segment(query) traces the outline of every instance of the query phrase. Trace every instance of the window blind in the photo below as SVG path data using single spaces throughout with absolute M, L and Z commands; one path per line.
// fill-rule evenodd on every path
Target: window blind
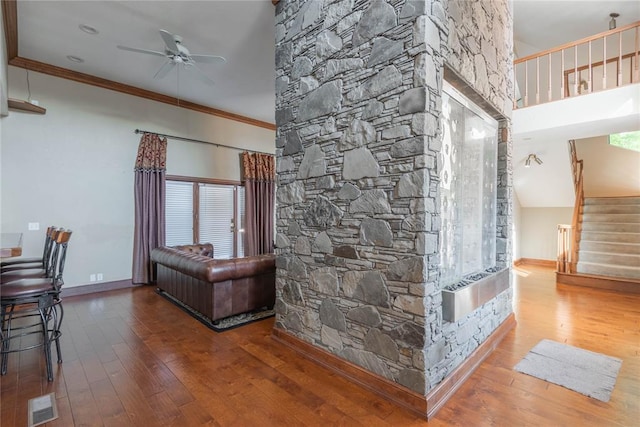
M 237 237 L 237 245 L 238 257 L 244 257 L 244 250 L 245 222 L 245 187 L 237 187 L 238 191 L 237 198 L 237 202 L 238 222 L 237 226 L 238 230 Z
M 172 246 L 193 243 L 193 184 L 189 182 L 166 181 L 166 190 L 165 219 L 166 223 L 165 232 L 166 246 Z
M 200 243 L 209 242 L 213 244 L 215 258 L 233 258 L 234 236 L 232 229 L 232 221 L 234 217 L 234 200 L 233 196 L 234 186 L 229 186 L 209 184 L 199 184 L 199 237 Z

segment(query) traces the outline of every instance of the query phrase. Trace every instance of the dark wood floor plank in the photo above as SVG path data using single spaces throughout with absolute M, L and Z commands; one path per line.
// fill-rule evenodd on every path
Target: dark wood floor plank
M 90 388 L 93 398 L 98 404 L 98 409 L 103 420 L 108 419 L 119 419 L 124 414 L 126 417 L 126 412 L 109 378 L 105 378 L 91 383 Z
M 155 417 L 164 425 L 184 425 L 185 420 L 182 413 L 178 407 L 169 396 L 168 393 L 163 391 L 148 398 L 149 405 L 153 409 Z
M 106 364 L 105 369 L 116 392 L 131 421 L 131 425 L 141 426 L 162 425 L 157 419 L 153 410 L 150 406 L 147 397 L 134 379 L 130 377 L 128 373 L 120 361 L 116 360 Z
M 127 344 L 122 343 L 114 345 L 113 348 L 128 375 L 137 385 L 144 394 L 146 396 L 150 396 L 163 391 L 163 387 L 157 377 L 150 372 L 146 365 L 146 359 L 138 356 L 135 352 L 131 350 Z
M 104 379 L 108 378 L 103 366 L 103 362 L 102 362 L 97 354 L 88 354 L 80 358 L 80 361 L 85 373 L 86 378 L 88 383 L 92 383 Z
M 172 371 L 192 394 L 197 397 L 197 402 L 212 418 L 217 425 L 241 425 L 239 422 L 239 414 L 236 408 L 229 401 L 228 397 L 234 393 L 238 393 L 241 389 L 235 391 L 231 388 L 226 389 L 213 383 L 201 375 L 199 370 L 200 366 L 196 365 L 192 365 L 183 361 L 173 360 L 169 364 Z M 224 395 L 224 399 L 219 397 Z
M 185 421 L 185 426 L 198 426 L 221 427 L 221 424 L 217 423 L 209 413 L 202 407 L 200 403 L 196 401 L 192 401 L 180 407 L 183 417 Z
M 46 424 L 46 426 L 51 427 L 65 427 L 74 425 L 74 420 L 72 410 L 69 399 L 66 397 L 62 398 L 56 398 L 56 406 L 58 413 L 58 418 Z
M 65 314 L 61 341 L 64 363 L 54 366 L 54 383 L 46 381 L 42 348 L 10 355 L 8 374 L 0 379 L 0 421 L 2 426 L 26 426 L 28 399 L 55 391 L 60 418 L 47 426 L 97 425 L 112 426 L 287 426 L 425 426 L 425 421 L 311 362 L 271 338 L 272 318 L 222 333 L 213 332 L 158 295 L 148 286 L 64 299 Z M 554 274 L 549 268 L 528 267 L 515 270 L 515 309 L 518 325 L 430 422 L 429 426 L 544 426 L 567 425 L 618 427 L 636 425 L 640 415 L 640 296 L 592 289 L 556 286 Z M 623 362 L 610 402 L 600 402 L 569 390 L 514 371 L 513 366 L 542 339 L 550 339 L 620 358 Z

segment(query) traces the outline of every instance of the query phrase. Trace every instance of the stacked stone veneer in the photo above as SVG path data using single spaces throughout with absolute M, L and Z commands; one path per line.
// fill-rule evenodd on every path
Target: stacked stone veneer
M 446 62 L 507 118 L 511 89 L 511 22 L 507 2 L 456 2 L 397 0 L 279 1 L 276 10 L 277 223 L 277 327 L 369 370 L 424 395 L 467 357 L 512 311 L 508 291 L 459 322 L 443 322 L 438 249 L 439 228 L 438 158 L 441 147 L 440 120 L 443 66 Z M 503 121 L 504 141 L 499 145 L 498 260 L 504 266 L 510 257 L 509 235 L 511 186 L 508 119 Z

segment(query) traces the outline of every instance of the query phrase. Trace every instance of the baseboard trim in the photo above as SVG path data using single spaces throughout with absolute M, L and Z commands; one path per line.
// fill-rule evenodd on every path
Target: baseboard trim
M 131 279 L 123 280 L 84 285 L 72 287 L 62 287 L 62 297 L 69 297 L 89 294 L 99 292 L 104 292 L 113 290 L 137 287 L 138 285 L 132 284 Z
M 511 330 L 515 328 L 517 324 L 514 313 L 511 313 L 494 331 L 491 335 L 472 352 L 469 357 L 432 390 L 427 394 L 427 420 L 431 419 L 444 405 L 449 399 L 464 383 L 500 343 Z
M 541 267 L 556 268 L 557 264 L 557 261 L 551 260 L 536 259 L 528 258 L 520 258 L 512 263 L 515 266 L 526 265 L 539 266 Z
M 569 274 L 556 272 L 556 280 L 557 284 L 563 285 L 578 286 L 594 288 L 614 291 L 628 293 L 640 294 L 640 280 L 602 276 L 589 275 L 583 274 Z
M 421 417 L 428 419 L 432 418 L 435 414 L 495 348 L 516 324 L 515 316 L 512 312 L 496 329 L 465 361 L 425 396 L 415 392 L 401 385 L 368 371 L 325 350 L 319 348 L 281 329 L 274 327 L 272 331 L 272 338 L 315 363 L 328 369 L 354 383 L 404 408 Z
M 427 403 L 424 396 L 376 374 L 370 372 L 350 362 L 300 339 L 281 329 L 274 327 L 272 331 L 272 338 L 292 349 L 304 357 L 319 365 L 324 367 L 354 383 L 368 390 L 373 392 L 394 403 L 411 411 L 421 417 L 425 417 L 427 412 Z

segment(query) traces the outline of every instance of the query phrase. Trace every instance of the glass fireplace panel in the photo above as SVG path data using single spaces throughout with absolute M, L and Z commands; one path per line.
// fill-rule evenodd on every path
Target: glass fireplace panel
M 445 84 L 443 98 L 443 142 L 439 168 L 440 181 L 441 227 L 440 247 L 441 251 L 441 282 L 444 286 L 457 282 L 465 276 L 482 271 L 495 266 L 496 254 L 496 198 L 497 176 L 497 135 L 498 123 L 449 85 Z

